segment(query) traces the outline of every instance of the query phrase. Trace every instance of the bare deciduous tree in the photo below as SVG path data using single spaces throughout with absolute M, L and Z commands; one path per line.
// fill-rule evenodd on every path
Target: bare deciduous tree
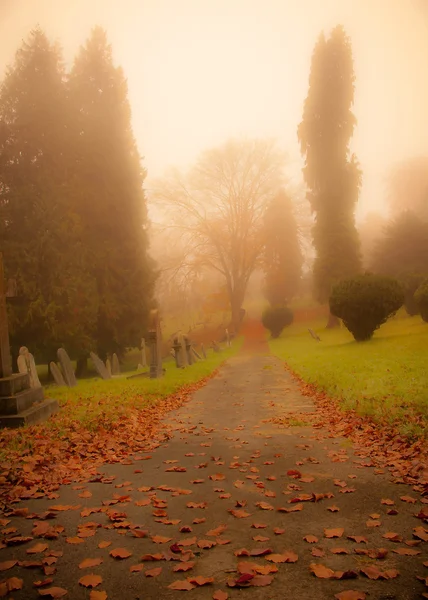
M 273 141 L 249 140 L 232 140 L 221 146 L 203 153 L 195 165 L 186 175 L 174 169 L 153 185 L 152 200 L 158 206 L 163 206 L 168 225 L 179 231 L 182 240 L 188 249 L 187 262 L 191 257 L 194 265 L 214 269 L 224 277 L 230 302 L 233 326 L 237 331 L 240 321 L 240 312 L 250 276 L 255 268 L 263 247 L 262 217 L 267 204 L 275 194 L 282 183 L 284 158 Z

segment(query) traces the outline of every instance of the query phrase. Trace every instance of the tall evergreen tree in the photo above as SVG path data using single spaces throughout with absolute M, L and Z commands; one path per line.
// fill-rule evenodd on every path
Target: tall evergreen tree
M 292 201 L 282 189 L 268 205 L 264 217 L 264 234 L 265 240 L 263 262 L 265 277 L 265 290 L 266 296 L 272 306 L 283 305 L 290 301 L 297 291 L 300 283 L 303 259 L 300 245 L 297 224 L 293 212 Z
M 93 305 L 86 300 L 90 281 L 81 267 L 82 249 L 79 243 L 79 218 L 71 214 L 70 197 L 67 183 L 69 175 L 67 150 L 69 126 L 63 64 L 60 49 L 50 43 L 43 32 L 37 28 L 31 32 L 28 38 L 17 51 L 14 62 L 7 71 L 0 90 L 0 245 L 4 255 L 7 275 L 17 278 L 19 296 L 11 307 L 11 337 L 14 354 L 21 345 L 29 345 L 38 358 L 50 358 L 61 343 L 74 353 L 88 350 L 91 343 L 91 330 L 95 324 Z
M 130 107 L 127 96 L 127 84 L 122 70 L 114 65 L 111 48 L 103 30 L 97 26 L 76 57 L 68 82 L 70 101 L 73 111 L 73 180 L 78 193 L 72 195 L 76 202 L 75 209 L 82 222 L 82 238 L 90 256 L 87 269 L 95 279 L 99 298 L 96 335 L 99 353 L 122 352 L 126 346 L 138 344 L 147 321 L 148 311 L 152 303 L 154 280 L 153 266 L 148 256 L 148 244 L 146 202 L 143 186 L 145 174 L 132 132 Z
M 361 267 L 358 236 L 355 224 L 354 211 L 358 198 L 361 181 L 361 172 L 354 154 L 350 155 L 349 144 L 357 121 L 351 110 L 354 98 L 354 73 L 351 43 L 342 26 L 337 26 L 328 39 L 321 35 L 313 51 L 308 93 L 304 103 L 302 120 L 298 127 L 298 136 L 305 163 L 303 173 L 308 189 L 308 199 L 315 216 L 315 224 L 313 230 L 313 241 L 317 255 L 314 264 L 314 286 L 316 299 L 324 304 L 327 300 L 333 283 L 345 277 L 349 277 L 357 273 Z

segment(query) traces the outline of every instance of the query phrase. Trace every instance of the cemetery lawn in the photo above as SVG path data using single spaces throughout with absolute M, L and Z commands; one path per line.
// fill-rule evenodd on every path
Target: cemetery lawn
M 419 316 L 411 317 L 399 315 L 383 325 L 368 342 L 357 343 L 345 328 L 325 330 L 325 321 L 313 323 L 299 323 L 287 328 L 278 340 L 269 340 L 271 352 L 286 362 L 293 371 L 307 383 L 315 384 L 318 389 L 339 400 L 343 409 L 355 409 L 360 415 L 369 415 L 376 420 L 397 425 L 399 432 L 411 438 L 428 437 L 428 324 L 423 322 Z M 309 326 L 320 336 L 321 342 L 313 340 L 308 331 Z

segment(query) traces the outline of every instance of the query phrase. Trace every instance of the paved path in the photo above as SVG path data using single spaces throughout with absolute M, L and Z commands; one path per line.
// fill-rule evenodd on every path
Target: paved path
M 314 408 L 308 397 L 303 397 L 280 361 L 266 353 L 266 346 L 259 345 L 260 354 L 242 353 L 228 362 L 214 378 L 164 424 L 169 440 L 141 460 L 128 465 L 105 465 L 103 482 L 85 484 L 78 489 L 64 486 L 57 500 L 33 500 L 21 505 L 39 514 L 53 505 L 80 505 L 79 509 L 57 511 L 56 518 L 42 521 L 38 528 L 61 526 L 58 540 L 42 538 L 0 550 L 0 562 L 15 559 L 36 561 L 34 568 L 16 566 L 2 573 L 4 579 L 15 576 L 24 580 L 24 588 L 9 595 L 17 600 L 40 597 L 32 582 L 52 577 L 53 585 L 67 589 L 69 599 L 155 600 L 182 597 L 210 599 L 216 590 L 226 591 L 231 598 L 306 600 L 332 599 L 343 590 L 360 590 L 371 600 L 407 600 L 421 598 L 426 586 L 416 576 L 428 577 L 426 543 L 417 541 L 412 535 L 414 528 L 425 524 L 413 515 L 422 508 L 420 496 L 407 487 L 391 483 L 387 474 L 376 474 L 375 469 L 362 466 L 346 439 L 329 438 L 329 433 L 307 427 L 301 418 L 286 429 L 268 420 L 282 414 L 313 412 Z M 262 574 L 271 567 L 272 584 L 245 589 L 229 588 L 226 580 L 238 580 L 238 563 L 241 571 L 253 573 L 247 562 L 260 564 Z M 197 576 L 212 577 L 215 583 L 184 592 L 168 589 L 172 582 Z M 310 572 L 310 563 L 321 564 L 336 572 L 355 571 L 357 579 L 319 579 Z M 17 535 L 30 536 L 36 519 L 13 517 L 3 528 L 17 527 Z M 77 582 L 88 573 L 102 576 L 102 583 L 94 589 L 107 591 L 108 596 L 93 594 Z M 359 571 L 371 566 L 393 577 L 395 568 L 401 574 L 390 580 L 370 580 Z M 110 557 L 111 549 L 124 548 L 133 554 L 122 560 Z M 172 571 L 180 564 L 179 557 L 196 564 L 187 572 Z M 85 559 L 103 559 L 102 564 L 79 570 L 79 565 Z M 42 553 L 26 554 L 37 543 L 46 543 L 49 548 Z M 265 585 L 270 578 L 249 576 L 240 579 Z M 161 554 L 162 560 L 141 562 L 142 555 Z M 269 553 L 283 555 L 278 559 L 297 562 L 273 563 Z M 333 529 L 340 538 L 325 538 L 325 529 Z M 397 534 L 395 543 L 381 536 L 389 532 Z M 415 504 L 399 500 L 402 495 L 416 498 Z M 49 551 L 64 552 L 55 563 Z M 347 536 L 362 536 L 368 541 L 358 543 Z M 161 573 L 150 578 L 150 570 L 161 567 Z M 44 559 L 47 575 L 36 565 Z M 410 557 L 394 552 L 421 552 Z M 131 566 L 139 564 L 142 570 L 130 573 Z M 394 506 L 380 503 L 383 498 L 395 502 Z M 146 537 L 134 537 L 135 532 L 147 531 Z M 317 493 L 317 502 L 306 501 Z M 234 556 L 241 549 L 245 556 Z

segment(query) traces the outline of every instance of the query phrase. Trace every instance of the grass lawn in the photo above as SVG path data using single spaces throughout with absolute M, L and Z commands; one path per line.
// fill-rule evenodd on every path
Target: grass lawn
M 306 382 L 313 383 L 333 397 L 340 399 L 343 409 L 355 409 L 361 414 L 368 414 L 378 419 L 385 418 L 392 422 L 398 420 L 401 433 L 411 437 L 424 435 L 428 437 L 428 324 L 423 322 L 420 317 L 408 317 L 400 314 L 381 327 L 368 342 L 357 343 L 345 328 L 325 330 L 325 322 L 293 325 L 284 331 L 279 339 L 269 341 L 271 352 L 285 361 Z M 322 341 L 317 343 L 308 333 L 308 326 L 317 332 Z

